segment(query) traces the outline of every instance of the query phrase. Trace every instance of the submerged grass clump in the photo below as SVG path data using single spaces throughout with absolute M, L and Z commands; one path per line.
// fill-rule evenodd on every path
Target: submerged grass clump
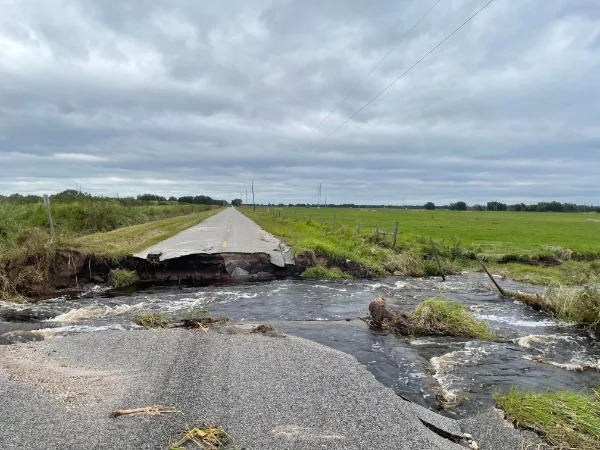
M 515 298 L 532 307 L 552 314 L 558 319 L 579 324 L 593 331 L 600 331 L 600 291 L 599 287 L 568 288 L 562 286 L 548 288 L 544 294 L 532 293 L 526 293 L 515 291 L 511 291 L 507 292 L 508 295 Z
M 168 314 L 150 311 L 142 313 L 134 317 L 133 322 L 138 325 L 148 328 L 168 328 L 171 324 L 173 322 L 173 318 Z
M 343 272 L 340 268 L 336 267 L 328 268 L 321 265 L 316 265 L 318 266 L 311 267 L 307 269 L 302 273 L 301 277 L 305 279 L 326 279 L 331 280 L 346 279 L 350 279 L 353 277 L 348 274 Z
M 489 328 L 487 324 L 472 317 L 465 305 L 441 298 L 429 298 L 420 303 L 412 313 L 406 313 L 387 305 L 382 297 L 378 297 L 370 303 L 369 308 L 370 315 L 366 320 L 373 328 L 389 330 L 401 335 L 441 335 L 482 339 L 487 340 L 497 340 L 498 338 Z
M 139 282 L 139 278 L 138 274 L 134 271 L 123 269 L 114 269 L 109 272 L 109 281 L 112 287 L 116 289 L 128 287 L 134 285 Z
M 597 449 L 600 441 L 600 389 L 583 392 L 562 391 L 556 392 L 546 392 L 524 391 L 514 389 L 505 394 L 496 394 L 494 397 L 499 407 L 504 410 L 507 417 L 517 426 L 532 429 L 541 435 L 550 444 L 560 449 L 581 450 L 588 450 Z
M 485 322 L 474 319 L 467 309 L 466 305 L 440 298 L 431 298 L 425 300 L 419 304 L 410 317 L 411 325 L 418 334 L 435 334 L 477 338 L 487 340 L 496 338 Z

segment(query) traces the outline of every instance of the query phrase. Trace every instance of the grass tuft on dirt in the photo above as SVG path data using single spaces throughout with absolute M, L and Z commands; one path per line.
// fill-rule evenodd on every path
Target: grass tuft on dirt
M 512 421 L 517 427 L 532 429 L 542 436 L 548 443 L 560 449 L 581 450 L 588 450 L 597 449 L 600 441 L 600 389 L 583 392 L 562 391 L 556 392 L 546 392 L 524 391 L 513 389 L 505 394 L 497 393 L 494 397 L 497 404 L 505 413 L 508 419 Z
M 169 450 L 186 450 L 194 448 L 205 450 L 238 450 L 233 437 L 222 428 L 208 423 L 203 423 L 182 432 L 181 438 L 169 446 Z
M 134 317 L 133 322 L 138 325 L 148 328 L 167 328 L 173 323 L 173 318 L 168 314 L 149 311 L 151 312 L 144 312 Z
M 440 298 L 429 298 L 420 303 L 411 315 L 411 322 L 412 326 L 415 330 L 419 330 L 419 334 L 431 334 L 446 335 L 477 338 L 485 340 L 490 340 L 495 337 L 485 322 L 474 319 L 465 305 Z
M 318 265 L 313 267 L 310 267 L 304 271 L 300 276 L 304 279 L 316 279 L 314 280 L 323 279 L 331 280 L 350 279 L 354 278 L 351 275 L 344 272 L 339 268 L 337 267 L 328 268 L 322 265 Z
M 110 283 L 113 288 L 118 289 L 128 287 L 134 285 L 139 282 L 139 278 L 138 274 L 134 271 L 123 269 L 114 269 L 109 272 L 108 278 Z

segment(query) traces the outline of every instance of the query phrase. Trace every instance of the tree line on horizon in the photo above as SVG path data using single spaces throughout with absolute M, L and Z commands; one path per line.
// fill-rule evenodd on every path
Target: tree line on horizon
M 178 203 L 223 206 L 228 206 L 227 200 L 214 199 L 206 195 L 187 196 L 177 197 L 174 196 L 166 197 L 154 194 L 142 194 L 135 197 L 129 196 L 125 197 L 95 196 L 85 192 L 81 192 L 73 189 L 69 189 L 58 193 L 50 195 L 50 200 L 63 203 L 82 201 L 116 201 L 123 205 L 130 205 L 142 203 L 152 203 L 165 204 L 177 202 Z M 16 193 L 6 196 L 0 194 L 0 202 L 16 204 L 21 204 L 38 203 L 44 201 L 41 195 L 24 195 Z
M 308 207 L 347 208 L 385 208 L 408 209 L 424 209 L 428 210 L 443 209 L 461 211 L 505 211 L 528 212 L 600 212 L 600 206 L 590 205 L 581 205 L 573 203 L 562 203 L 557 201 L 541 202 L 528 205 L 524 203 L 508 204 L 496 201 L 489 201 L 485 205 L 477 204 L 469 205 L 462 200 L 448 205 L 436 205 L 432 202 L 428 202 L 423 205 L 409 205 L 359 204 L 349 203 L 321 205 L 308 203 L 285 204 L 281 203 L 275 204 L 271 203 L 258 205 L 272 207 Z M 95 196 L 91 194 L 69 189 L 50 196 L 51 201 L 72 202 L 85 200 L 94 201 L 117 201 L 123 205 L 145 203 L 179 203 L 224 206 L 230 205 L 228 201 L 220 199 L 214 199 L 206 195 L 191 195 L 179 197 L 172 196 L 168 197 L 148 193 L 126 197 Z M 16 204 L 22 204 L 42 202 L 42 196 L 36 195 L 24 195 L 16 193 L 9 195 L 0 195 L 0 202 Z M 232 206 L 243 206 L 242 199 L 236 198 L 231 201 Z

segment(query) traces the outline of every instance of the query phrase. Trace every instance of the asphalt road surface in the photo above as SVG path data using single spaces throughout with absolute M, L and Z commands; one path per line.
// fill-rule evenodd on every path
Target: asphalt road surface
M 402 399 L 381 384 L 351 356 L 300 338 L 256 335 L 226 327 L 223 331 L 146 330 L 85 333 L 39 342 L 0 347 L 0 446 L 1 450 L 90 449 L 167 449 L 181 431 L 199 422 L 209 422 L 225 428 L 235 439 L 239 449 L 258 450 L 309 449 L 458 450 L 465 449 L 431 430 L 431 426 L 450 435 L 472 434 L 482 450 L 515 450 L 521 448 L 519 434 L 494 415 L 475 418 L 468 424 L 443 417 Z M 111 412 L 118 409 L 158 405 L 176 407 L 176 414 L 110 417 Z
M 231 207 L 207 219 L 199 224 L 134 255 L 139 258 L 146 259 L 149 254 L 160 254 L 159 260 L 163 261 L 193 254 L 210 254 L 233 253 L 251 254 L 260 253 L 268 254 L 271 263 L 279 267 L 285 267 L 285 265 L 293 264 L 293 257 L 289 248 L 280 240 L 262 229 L 253 221 L 232 207 Z

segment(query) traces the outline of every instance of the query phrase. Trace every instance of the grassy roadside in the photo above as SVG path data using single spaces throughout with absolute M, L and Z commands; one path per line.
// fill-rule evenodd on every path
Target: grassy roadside
M 334 231 L 329 226 L 316 223 L 282 218 L 277 218 L 264 214 L 254 214 L 247 209 L 240 208 L 239 210 L 247 215 L 264 229 L 270 233 L 281 238 L 292 247 L 296 256 L 310 260 L 309 266 L 336 266 L 349 261 L 358 265 L 366 276 L 382 276 L 390 272 L 387 263 L 391 261 L 392 251 L 367 241 L 366 239 L 358 238 L 346 227 L 339 227 Z
M 154 221 L 142 224 L 129 226 L 106 232 L 95 233 L 60 241 L 63 245 L 79 249 L 83 251 L 113 257 L 119 257 L 142 250 L 197 224 L 220 211 L 220 209 L 212 209 L 212 210 Z
M 115 202 L 105 201 L 97 202 L 89 201 L 53 205 L 53 212 L 58 212 L 57 217 L 65 219 L 55 223 L 56 239 L 51 239 L 46 227 L 39 227 L 44 221 L 45 210 L 37 204 L 18 205 L 0 204 L 0 261 L 0 299 L 12 301 L 27 301 L 27 297 L 37 297 L 53 291 L 53 276 L 62 265 L 71 264 L 70 252 L 67 261 L 60 262 L 62 248 L 75 248 L 84 254 L 90 253 L 113 260 L 156 243 L 200 222 L 222 208 L 203 205 L 157 204 L 144 204 L 128 207 Z M 139 224 L 121 227 L 122 223 L 133 224 Z
M 509 419 L 519 427 L 531 429 L 537 432 L 551 445 L 558 449 L 587 450 L 597 449 L 600 441 L 600 389 L 583 392 L 562 391 L 556 392 L 543 392 L 512 390 L 504 394 L 496 394 L 494 398 Z

